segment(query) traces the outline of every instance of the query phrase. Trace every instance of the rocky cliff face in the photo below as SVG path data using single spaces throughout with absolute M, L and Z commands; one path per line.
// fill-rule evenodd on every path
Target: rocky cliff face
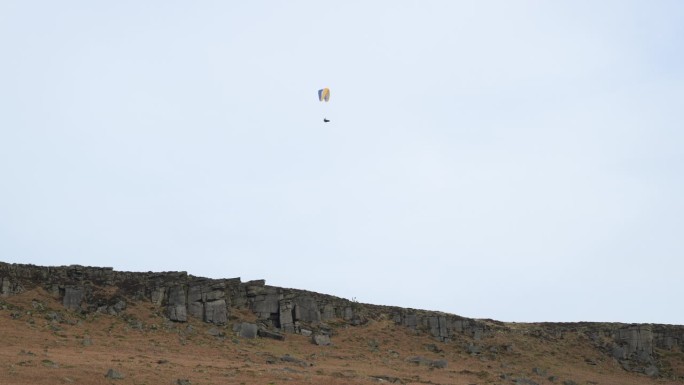
M 335 327 L 361 325 L 372 319 L 389 319 L 419 333 L 426 333 L 444 343 L 462 343 L 472 355 L 496 351 L 495 347 L 487 347 L 487 337 L 495 333 L 529 333 L 533 337 L 553 341 L 568 333 L 584 333 L 599 351 L 619 362 L 625 370 L 641 372 L 653 376 L 663 375 L 668 369 L 659 358 L 659 351 L 681 351 L 684 346 L 684 326 L 665 325 L 586 323 L 553 323 L 531 324 L 524 331 L 503 323 L 489 320 L 477 320 L 439 312 L 364 304 L 337 297 L 307 291 L 269 286 L 263 280 L 243 282 L 238 278 L 224 279 L 211 279 L 193 276 L 183 272 L 121 272 L 108 268 L 74 266 L 44 267 L 0 262 L 0 296 L 9 296 L 40 287 L 60 300 L 65 308 L 75 312 L 100 312 L 115 316 L 123 312 L 130 301 L 144 301 L 158 307 L 171 322 L 187 322 L 190 317 L 217 325 L 233 324 L 234 331 L 244 337 L 260 336 L 274 338 L 282 338 L 289 333 L 311 334 L 315 342 L 329 343 Z M 245 322 L 235 315 L 246 311 L 252 313 L 256 321 Z

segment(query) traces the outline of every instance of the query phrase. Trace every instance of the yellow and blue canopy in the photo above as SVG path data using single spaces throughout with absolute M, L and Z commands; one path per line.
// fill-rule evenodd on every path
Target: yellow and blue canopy
M 330 90 L 327 88 L 323 88 L 318 91 L 319 100 L 322 101 L 328 102 L 330 98 Z

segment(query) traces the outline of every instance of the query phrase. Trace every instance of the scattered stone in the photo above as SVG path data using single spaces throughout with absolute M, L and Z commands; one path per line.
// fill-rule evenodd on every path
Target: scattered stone
M 532 369 L 533 373 L 539 376 L 546 376 L 547 373 L 546 370 L 536 367 Z
M 626 371 L 630 371 L 631 369 L 631 365 L 629 361 L 627 360 L 619 360 L 619 363 L 624 370 Z
M 44 311 L 45 309 L 45 308 L 44 304 L 38 301 L 34 300 L 32 300 L 32 308 L 38 311 Z
M 340 372 L 334 372 L 330 373 L 331 376 L 337 378 L 344 378 L 348 379 L 352 378 L 356 378 L 358 377 L 358 373 L 356 371 L 352 370 L 344 370 Z
M 220 330 L 216 327 L 211 327 L 211 328 L 207 330 L 207 334 L 208 334 L 215 337 L 222 337 L 225 335 L 223 331 Z
M 115 315 L 121 312 L 126 309 L 127 305 L 125 301 L 121 300 L 120 300 L 114 305 L 109 307 L 109 311 L 108 311 L 110 315 Z
M 258 335 L 264 338 L 268 338 L 281 341 L 285 339 L 285 335 L 280 333 L 275 332 L 264 329 L 259 329 L 258 331 Z
M 514 381 L 514 384 L 519 385 L 539 385 L 538 383 L 530 379 L 524 378 L 519 378 Z
M 311 330 L 305 329 L 300 329 L 300 334 L 304 336 L 311 336 L 313 332 Z
M 121 373 L 113 369 L 109 369 L 107 373 L 105 374 L 105 378 L 116 380 L 125 378 L 124 374 Z
M 407 358 L 406 362 L 407 361 L 413 363 L 417 365 L 429 365 L 431 361 L 428 359 L 424 357 L 420 356 L 414 356 Z
M 371 375 L 370 378 L 378 382 L 385 383 L 404 384 L 404 382 L 400 379 L 401 378 L 384 375 Z
M 191 381 L 187 379 L 177 379 L 176 381 L 176 385 L 191 385 Z
M 379 347 L 379 343 L 378 341 L 374 339 L 371 339 L 367 341 L 367 343 L 369 347 L 372 351 L 378 351 Z
M 59 366 L 58 364 L 48 359 L 43 359 L 42 362 L 43 366 L 48 367 L 54 368 L 58 368 Z
M 431 368 L 435 368 L 442 369 L 447 367 L 447 361 L 445 360 L 432 360 L 429 365 Z
M 648 376 L 653 377 L 657 377 L 659 374 L 659 370 L 656 366 L 652 365 L 651 365 L 645 369 L 644 373 Z
M 291 355 L 286 354 L 280 358 L 281 361 L 286 362 L 293 363 L 299 366 L 306 367 L 311 365 L 306 362 L 298 358 L 290 356 Z
M 283 372 L 292 373 L 302 374 L 306 373 L 306 371 L 298 370 L 288 367 L 284 367 L 281 369 Z
M 312 337 L 312 342 L 317 345 L 322 346 L 326 346 L 331 344 L 331 341 L 329 336 L 324 334 L 314 334 Z
M 136 319 L 133 319 L 129 320 L 128 324 L 132 329 L 137 330 L 142 330 L 144 329 L 144 325 L 142 321 Z
M 257 337 L 258 329 L 257 325 L 256 324 L 243 322 L 239 325 L 238 330 L 238 337 L 253 339 Z

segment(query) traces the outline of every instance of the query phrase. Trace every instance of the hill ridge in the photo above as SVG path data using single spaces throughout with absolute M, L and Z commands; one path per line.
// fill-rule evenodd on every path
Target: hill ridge
M 470 355 L 496 354 L 488 340 L 498 335 L 523 335 L 553 343 L 570 334 L 580 334 L 586 337 L 589 344 L 607 359 L 616 361 L 625 371 L 640 373 L 656 378 L 683 379 L 684 373 L 678 373 L 660 352 L 672 352 L 681 355 L 684 344 L 684 326 L 676 325 L 591 322 L 507 323 L 486 319 L 473 319 L 443 312 L 360 303 L 355 301 L 305 290 L 269 286 L 264 279 L 242 282 L 240 278 L 214 279 L 194 276 L 184 272 L 133 272 L 117 271 L 112 268 L 75 265 L 46 267 L 27 264 L 12 264 L 0 262 L 0 296 L 9 297 L 37 288 L 43 289 L 70 311 L 83 314 L 98 313 L 116 317 L 125 314 L 128 306 L 136 302 L 147 303 L 156 308 L 168 321 L 180 324 L 197 321 L 216 326 L 231 326 L 236 336 L 243 338 L 256 337 L 282 339 L 289 335 L 312 336 L 314 343 L 327 344 L 334 338 L 335 329 L 342 327 L 360 327 L 370 322 L 387 321 L 421 335 L 425 335 L 440 343 L 458 345 Z

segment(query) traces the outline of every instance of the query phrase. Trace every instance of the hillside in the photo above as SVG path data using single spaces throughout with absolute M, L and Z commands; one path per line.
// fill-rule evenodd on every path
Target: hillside
M 324 294 L 269 286 L 263 281 L 243 282 L 238 278 L 216 280 L 196 277 L 183 272 L 145 273 L 119 272 L 106 268 L 75 266 L 47 267 L 0 263 L 0 384 L 207 384 L 331 384 L 391 383 L 408 384 L 624 384 L 684 384 L 684 326 L 602 323 L 547 323 L 523 324 L 471 319 L 438 312 L 363 304 Z

